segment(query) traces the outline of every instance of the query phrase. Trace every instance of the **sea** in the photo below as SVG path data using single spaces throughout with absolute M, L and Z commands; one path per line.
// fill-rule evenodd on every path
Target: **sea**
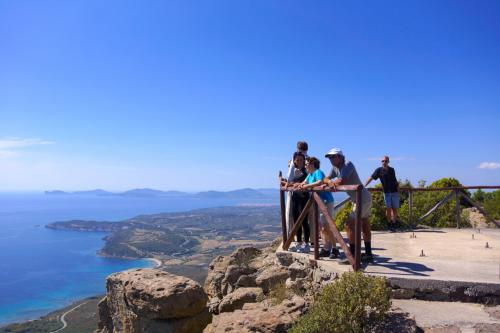
M 132 268 L 154 267 L 155 263 L 149 260 L 129 260 L 99 257 L 95 254 L 104 244 L 103 238 L 107 233 L 62 231 L 47 229 L 45 225 L 52 222 L 79 219 L 105 221 L 119 221 L 143 214 L 192 210 L 192 209 L 247 204 L 277 204 L 279 199 L 227 199 L 159 197 L 150 198 L 110 196 L 49 195 L 42 193 L 0 193 L 0 327 L 10 323 L 36 319 L 45 314 L 68 305 L 80 299 L 105 293 L 105 279 L 111 273 Z

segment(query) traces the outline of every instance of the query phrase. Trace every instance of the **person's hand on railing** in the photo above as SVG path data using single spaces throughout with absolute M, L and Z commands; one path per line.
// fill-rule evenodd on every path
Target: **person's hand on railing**
M 325 190 L 327 188 L 327 184 L 323 184 L 317 187 L 319 188 L 317 189 L 321 190 Z

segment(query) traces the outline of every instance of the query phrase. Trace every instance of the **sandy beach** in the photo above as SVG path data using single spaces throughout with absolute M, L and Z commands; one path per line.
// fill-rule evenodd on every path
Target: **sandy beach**
M 156 258 L 145 258 L 147 259 L 154 262 L 155 263 L 155 267 L 153 268 L 160 268 L 158 267 L 162 266 L 162 261 Z

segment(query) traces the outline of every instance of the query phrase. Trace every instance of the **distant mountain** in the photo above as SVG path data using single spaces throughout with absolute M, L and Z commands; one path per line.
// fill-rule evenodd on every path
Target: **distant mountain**
M 94 189 L 96 190 L 81 191 L 77 191 L 72 193 L 72 194 L 81 195 L 90 195 L 101 196 L 105 196 L 114 195 L 114 193 L 110 192 L 100 189 Z
M 47 195 L 67 195 L 72 193 L 65 192 L 60 190 L 54 190 L 52 191 L 45 191 L 44 193 Z
M 259 192 L 263 194 L 267 197 L 277 197 L 279 194 L 279 189 L 275 188 L 261 188 L 259 189 L 255 189 Z
M 262 193 L 254 189 L 247 188 L 225 192 L 217 191 L 210 191 L 200 192 L 196 194 L 196 196 L 206 198 L 243 198 L 254 199 L 265 198 L 266 196 Z
M 162 196 L 165 192 L 158 190 L 151 189 L 147 188 L 142 188 L 144 189 L 134 189 L 121 193 L 120 193 L 116 195 L 131 197 L 153 197 Z
M 49 191 L 45 191 L 45 194 L 50 195 L 85 195 L 100 196 L 104 196 L 115 195 L 115 193 L 110 192 L 102 190 L 103 189 L 97 189 L 93 190 L 83 191 L 67 192 L 59 190 Z
M 204 191 L 196 193 L 190 193 L 178 191 L 164 191 L 147 188 L 140 189 L 134 189 L 123 192 L 110 192 L 100 189 L 85 191 L 66 192 L 58 190 L 50 191 L 45 191 L 45 194 L 50 195 L 71 195 L 104 196 L 140 197 L 145 197 L 149 198 L 154 197 L 188 197 L 211 198 L 234 199 L 261 199 L 277 197 L 279 191 L 276 189 L 255 189 L 247 188 L 230 191 Z

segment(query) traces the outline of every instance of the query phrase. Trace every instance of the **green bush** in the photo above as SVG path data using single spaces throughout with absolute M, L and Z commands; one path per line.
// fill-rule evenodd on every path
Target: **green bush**
M 324 288 L 319 296 L 315 298 L 315 301 L 309 312 L 302 316 L 289 331 L 292 333 L 361 333 L 365 327 L 374 325 L 383 320 L 391 305 L 390 298 L 390 290 L 387 286 L 386 279 L 379 277 L 371 277 L 359 272 L 348 272 L 343 274 L 340 279 Z
M 341 231 L 343 231 L 350 215 L 352 211 L 352 203 L 348 202 L 336 213 L 335 217 L 335 221 L 337 228 Z
M 449 191 L 430 191 L 426 192 L 413 192 L 413 198 L 412 219 L 414 223 L 446 196 L 451 192 Z M 440 207 L 424 220 L 421 224 L 437 228 L 456 227 L 455 208 L 455 198 L 453 197 L 448 200 L 448 202 Z M 455 187 L 463 185 L 459 181 L 453 178 L 443 178 L 430 184 L 427 188 Z M 399 212 L 402 220 L 408 223 L 409 219 L 409 204 L 407 199 L 402 205 Z M 470 226 L 465 219 L 460 219 L 460 227 L 465 227 Z M 464 191 L 466 195 L 469 195 L 468 191 Z
M 500 190 L 496 190 L 496 191 L 485 193 L 484 200 L 484 207 L 486 211 L 492 218 L 496 219 L 500 219 Z

